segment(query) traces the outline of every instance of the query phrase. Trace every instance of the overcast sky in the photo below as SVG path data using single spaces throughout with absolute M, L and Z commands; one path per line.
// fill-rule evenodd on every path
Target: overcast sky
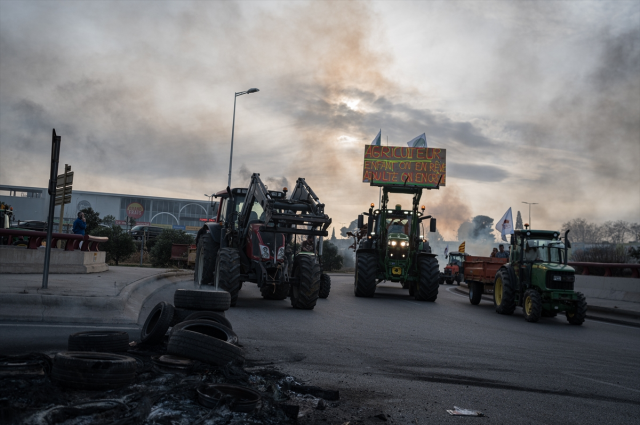
M 428 213 L 433 213 L 444 236 L 452 239 L 461 222 L 481 213 L 498 220 L 510 206 L 528 220 L 526 201 L 540 203 L 532 208 L 533 227 L 559 229 L 562 223 L 578 216 L 593 221 L 640 219 L 640 1 L 394 2 L 267 2 L 0 1 L 0 184 L 46 187 L 52 127 L 62 136 L 61 164 L 70 163 L 75 171 L 74 189 L 197 199 L 226 187 L 234 93 L 257 86 L 261 92 L 237 98 L 233 186 L 241 186 L 249 173 L 258 171 L 272 189 L 304 177 L 320 197 L 338 230 L 378 199 L 378 190 L 361 182 L 363 149 L 382 128 L 383 143 L 398 146 L 425 132 L 430 146 L 447 149 L 447 187 L 422 194 Z

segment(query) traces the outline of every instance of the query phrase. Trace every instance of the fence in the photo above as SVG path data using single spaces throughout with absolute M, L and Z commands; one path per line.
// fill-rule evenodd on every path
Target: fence
M 51 243 L 52 249 L 56 247 L 58 241 L 66 241 L 64 251 L 73 251 L 77 249 L 83 251 L 98 252 L 100 243 L 104 243 L 108 241 L 108 237 L 99 237 L 88 235 L 83 235 L 59 233 L 52 233 L 52 238 Z M 25 241 L 27 249 L 36 249 L 42 245 L 42 242 L 46 240 L 47 232 L 32 231 L 26 230 L 0 229 L 0 237 L 2 240 L 2 244 L 11 245 L 17 242 L 16 238 L 21 238 Z

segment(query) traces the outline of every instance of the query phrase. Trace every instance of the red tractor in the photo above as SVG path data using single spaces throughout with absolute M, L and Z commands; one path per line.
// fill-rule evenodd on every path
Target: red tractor
M 464 281 L 464 265 L 465 257 L 469 255 L 469 254 L 457 252 L 451 252 L 448 256 L 449 263 L 445 267 L 444 271 L 441 276 L 441 283 L 451 284 L 455 281 L 460 286 L 460 282 Z
M 321 292 L 321 282 L 329 282 L 328 276 L 322 275 L 322 238 L 328 235 L 327 229 L 332 221 L 324 212 L 324 206 L 302 177 L 298 181 L 288 200 L 286 187 L 281 191 L 267 190 L 258 174 L 254 173 L 248 188 L 225 189 L 213 196 L 221 199 L 216 221 L 207 223 L 199 230 L 196 240 L 197 245 L 194 280 L 198 284 L 210 284 L 231 294 L 231 306 L 235 305 L 243 282 L 256 282 L 264 299 L 280 300 L 290 297 L 292 307 L 300 309 L 313 309 Z M 298 235 L 306 235 L 312 243 L 307 242 L 308 249 L 297 252 L 293 238 Z M 315 244 L 315 237 L 319 237 L 319 244 Z

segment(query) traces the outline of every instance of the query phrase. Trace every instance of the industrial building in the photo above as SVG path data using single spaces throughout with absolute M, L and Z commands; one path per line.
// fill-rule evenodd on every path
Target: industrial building
M 64 210 L 64 224 L 70 224 L 76 219 L 78 211 L 90 207 L 103 218 L 108 215 L 114 216 L 116 220 L 123 221 L 127 220 L 127 207 L 136 203 L 137 213 L 135 219 L 137 223 L 148 223 L 160 227 L 180 229 L 191 232 L 196 231 L 201 227 L 203 223 L 214 218 L 217 211 L 218 203 L 207 200 L 199 200 L 181 199 L 136 195 L 105 193 L 73 190 L 70 204 L 66 204 Z M 31 220 L 46 221 L 50 199 L 47 188 L 24 187 L 20 186 L 0 185 L 0 201 L 13 206 L 15 221 L 24 221 Z M 54 222 L 59 222 L 60 212 L 60 206 L 55 207 Z

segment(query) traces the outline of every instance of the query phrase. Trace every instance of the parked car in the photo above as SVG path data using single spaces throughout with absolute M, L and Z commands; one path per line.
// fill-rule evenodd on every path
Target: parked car
M 165 228 L 153 226 L 141 226 L 137 225 L 132 228 L 130 233 L 134 240 L 142 240 L 142 239 L 146 233 L 146 240 L 149 245 L 153 245 L 158 236 L 159 236 Z
M 47 231 L 47 223 L 43 221 L 30 220 L 28 221 L 20 221 L 16 224 L 12 223 L 11 227 L 16 229 L 20 229 L 36 231 Z

